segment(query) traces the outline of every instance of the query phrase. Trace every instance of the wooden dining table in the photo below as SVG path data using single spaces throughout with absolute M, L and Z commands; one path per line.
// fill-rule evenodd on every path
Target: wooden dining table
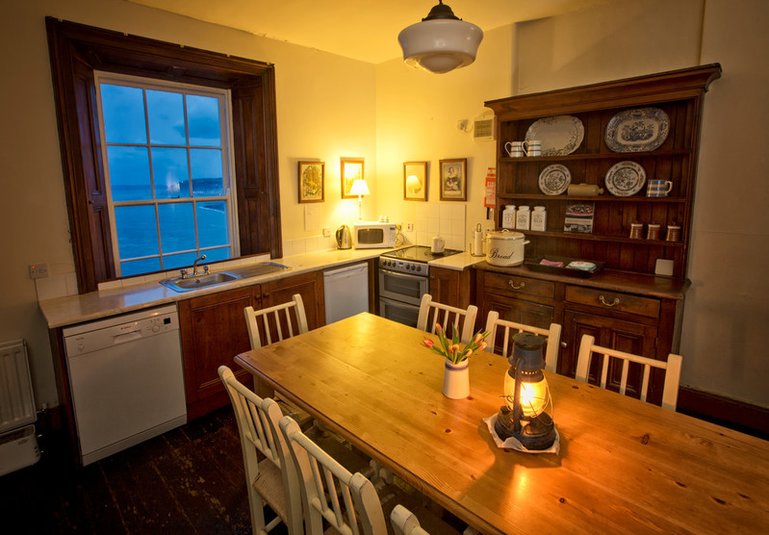
M 481 533 L 769 533 L 769 442 L 556 374 L 546 373 L 554 403 L 553 417 L 560 437 L 560 453 L 533 454 L 497 448 L 483 419 L 496 413 L 503 403 L 502 390 L 508 360 L 487 351 L 470 356 L 470 396 L 456 401 L 442 396 L 443 358 L 422 345 L 427 333 L 369 313 L 362 313 L 286 340 L 236 356 L 235 361 L 283 396 Z

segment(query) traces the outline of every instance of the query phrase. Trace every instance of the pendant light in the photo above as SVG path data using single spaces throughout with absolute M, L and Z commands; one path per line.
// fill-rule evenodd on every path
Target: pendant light
M 444 73 L 470 64 L 475 60 L 478 47 L 483 37 L 483 32 L 478 26 L 464 21 L 455 16 L 450 7 L 440 2 L 432 8 L 427 16 L 420 22 L 409 26 L 400 32 L 398 39 L 403 50 L 404 60 L 407 64 L 435 73 Z

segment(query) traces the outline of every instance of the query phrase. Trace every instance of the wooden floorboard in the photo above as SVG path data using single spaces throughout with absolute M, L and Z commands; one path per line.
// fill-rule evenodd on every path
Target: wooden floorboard
M 3 523 L 2 533 L 88 533 L 131 534 L 155 533 L 218 534 L 250 534 L 250 521 L 242 457 L 236 423 L 229 406 L 172 431 L 85 467 L 72 467 L 53 451 L 46 452 L 37 464 L 0 477 L 0 517 Z

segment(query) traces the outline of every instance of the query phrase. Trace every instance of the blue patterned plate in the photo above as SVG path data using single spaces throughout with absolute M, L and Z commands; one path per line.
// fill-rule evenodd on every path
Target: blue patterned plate
M 663 144 L 669 133 L 669 119 L 667 114 L 659 108 L 649 107 L 636 109 L 626 110 L 615 115 L 609 122 L 606 129 L 605 140 L 609 149 L 615 152 L 634 152 L 653 151 Z

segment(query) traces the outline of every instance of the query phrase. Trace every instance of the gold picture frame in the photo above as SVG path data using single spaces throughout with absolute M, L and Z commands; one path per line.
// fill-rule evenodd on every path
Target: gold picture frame
M 445 201 L 467 201 L 467 181 L 466 177 L 467 161 L 466 157 L 461 159 L 450 159 L 440 160 L 440 200 Z
M 324 162 L 318 161 L 298 161 L 298 203 L 315 203 L 324 201 L 324 181 L 325 167 Z
M 403 163 L 404 190 L 404 200 L 421 201 L 426 202 L 428 199 L 428 161 L 412 161 Z
M 365 179 L 364 172 L 364 158 L 353 158 L 341 157 L 340 162 L 341 192 L 341 198 L 357 198 L 357 195 L 351 194 L 350 191 L 355 180 L 361 179 Z

